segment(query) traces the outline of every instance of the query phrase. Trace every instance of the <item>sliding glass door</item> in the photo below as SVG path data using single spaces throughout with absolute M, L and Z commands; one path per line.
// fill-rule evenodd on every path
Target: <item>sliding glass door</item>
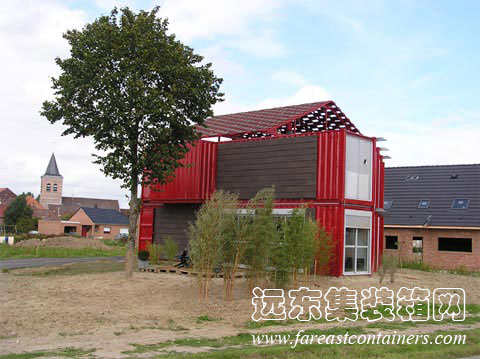
M 352 210 L 346 210 L 345 222 L 346 224 L 345 230 L 344 261 L 344 272 L 346 275 L 351 274 L 368 274 L 370 271 L 370 254 L 371 212 Z

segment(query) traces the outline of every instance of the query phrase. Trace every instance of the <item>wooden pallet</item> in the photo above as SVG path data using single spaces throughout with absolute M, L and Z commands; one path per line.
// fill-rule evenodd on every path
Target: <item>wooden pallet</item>
M 160 266 L 156 265 L 145 268 L 138 269 L 142 272 L 162 273 L 173 274 L 193 276 L 197 276 L 198 272 L 191 270 L 183 268 L 177 268 L 170 266 Z M 212 278 L 222 278 L 224 277 L 223 273 L 211 273 L 208 275 Z M 234 277 L 241 278 L 245 277 L 245 273 L 239 273 Z M 204 276 L 208 276 L 205 273 Z

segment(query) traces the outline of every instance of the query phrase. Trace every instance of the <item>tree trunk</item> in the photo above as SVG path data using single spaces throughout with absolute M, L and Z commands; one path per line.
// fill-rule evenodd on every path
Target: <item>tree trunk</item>
M 137 234 L 139 207 L 137 196 L 138 189 L 137 188 L 138 184 L 136 180 L 133 180 L 132 186 L 130 192 L 130 202 L 129 225 L 129 238 L 127 248 L 126 257 L 125 274 L 126 278 L 130 278 L 133 276 L 133 272 L 135 259 L 135 247 Z

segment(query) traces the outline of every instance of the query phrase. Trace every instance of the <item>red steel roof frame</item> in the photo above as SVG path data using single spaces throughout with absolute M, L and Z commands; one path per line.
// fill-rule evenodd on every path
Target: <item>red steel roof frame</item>
M 302 118 L 316 110 L 333 105 L 338 109 L 339 108 L 334 101 L 330 100 L 328 101 L 324 101 L 313 103 L 311 107 L 290 117 L 286 120 L 283 120 L 267 128 L 263 127 L 255 129 L 248 129 L 238 132 L 216 132 L 205 134 L 203 133 L 208 132 L 208 127 L 199 125 L 198 130 L 202 134 L 202 138 L 219 137 L 235 137 L 240 136 L 247 132 L 262 132 L 272 134 L 277 136 L 277 128 L 288 124 L 295 120 Z M 206 120 L 206 125 L 210 121 L 214 120 L 216 117 L 233 116 L 238 115 L 243 113 L 253 115 L 251 114 L 269 110 L 282 109 L 284 108 L 309 105 L 307 104 L 302 104 L 300 105 L 286 106 L 261 110 L 215 116 Z M 251 119 L 243 122 L 250 123 L 255 123 L 255 120 Z M 346 115 L 344 116 L 350 121 Z

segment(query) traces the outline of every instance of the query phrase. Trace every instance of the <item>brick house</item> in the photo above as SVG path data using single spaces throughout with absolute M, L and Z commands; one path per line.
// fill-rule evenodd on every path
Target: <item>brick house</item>
M 10 203 L 17 197 L 15 193 L 13 192 L 8 188 L 0 188 L 0 225 L 4 225 L 4 218 L 5 212 Z
M 451 269 L 463 267 L 473 270 L 480 270 L 480 164 L 471 165 L 452 165 L 385 168 L 385 201 L 384 206 L 386 211 L 385 222 L 385 254 L 398 255 L 403 261 L 422 261 L 433 267 Z
M 128 234 L 129 218 L 118 211 L 111 209 L 80 207 L 68 221 L 50 220 L 39 220 L 38 231 L 43 234 L 64 234 L 75 233 L 80 234 L 84 237 L 103 238 L 114 238 L 119 234 Z

